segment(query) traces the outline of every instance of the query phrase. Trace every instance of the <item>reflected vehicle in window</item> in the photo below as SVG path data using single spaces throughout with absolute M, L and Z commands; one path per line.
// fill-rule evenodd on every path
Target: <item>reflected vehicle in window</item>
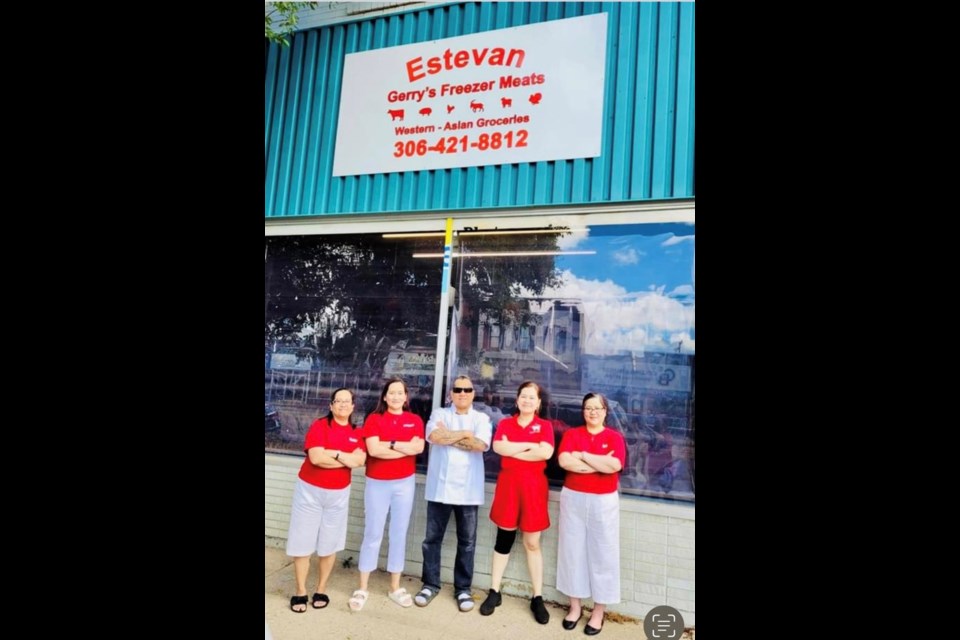
M 585 424 L 582 409 L 583 395 L 549 394 L 547 398 L 547 410 L 544 416 L 553 423 L 556 447 L 558 448 L 566 431 Z M 621 433 L 627 439 L 628 420 L 624 411 L 620 404 L 614 400 L 607 399 L 608 408 L 604 422 L 605 426 Z M 566 473 L 560 466 L 555 453 L 548 462 L 547 475 L 552 480 L 558 480 L 561 485 Z M 629 466 L 630 450 L 627 446 L 627 463 Z
M 413 377 L 422 375 L 433 376 L 435 371 L 436 355 L 435 337 L 425 338 L 434 342 L 431 344 L 412 343 L 407 340 L 400 340 L 390 348 L 384 368 L 384 376 L 388 377 L 392 376 Z
M 384 378 L 398 376 L 407 383 L 409 410 L 421 417 L 426 425 L 432 409 L 432 391 L 436 362 L 436 334 L 427 332 L 413 332 L 415 336 L 397 341 L 390 349 L 384 367 Z M 376 404 L 377 397 L 370 409 L 371 412 Z
M 582 402 L 583 396 L 571 396 L 555 394 L 548 397 L 548 414 L 552 419 L 557 420 L 565 426 L 564 431 L 568 428 L 585 424 L 582 409 Z M 607 399 L 608 409 L 605 419 L 605 425 L 622 433 L 626 434 L 628 421 L 625 411 L 617 401 Z
M 269 403 L 265 403 L 265 433 L 279 433 L 281 429 L 281 423 L 278 410 L 274 406 Z
M 495 428 L 499 421 L 508 416 L 510 414 L 505 414 L 500 408 L 491 406 L 483 402 L 475 401 L 473 404 L 473 408 L 478 411 L 487 415 L 491 421 L 491 425 Z

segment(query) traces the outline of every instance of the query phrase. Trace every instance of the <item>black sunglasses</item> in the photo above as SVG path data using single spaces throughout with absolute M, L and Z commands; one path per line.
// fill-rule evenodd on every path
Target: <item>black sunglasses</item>
M 471 387 L 467 388 L 468 387 L 453 387 L 452 392 L 455 393 L 470 393 L 474 391 L 475 390 Z

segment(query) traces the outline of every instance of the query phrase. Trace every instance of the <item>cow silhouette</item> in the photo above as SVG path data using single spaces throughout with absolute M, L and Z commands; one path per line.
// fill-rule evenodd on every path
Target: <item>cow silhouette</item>
M 538 105 L 542 98 L 542 94 L 538 92 L 530 95 L 529 100 L 533 105 Z
M 510 98 L 503 97 L 502 96 L 501 101 L 502 108 L 511 107 L 512 105 L 512 99 Z
M 404 109 L 399 109 L 397 110 L 388 110 L 388 113 L 391 117 L 391 121 L 395 121 L 398 117 L 402 122 L 404 118 Z
M 484 106 L 482 103 L 474 101 L 470 101 L 469 105 L 473 112 L 480 111 L 484 111 Z
M 448 114 L 452 112 L 455 108 L 454 105 L 448 105 L 446 106 L 447 112 Z
M 432 113 L 432 109 L 429 107 L 425 107 L 419 111 L 420 115 L 425 116 L 430 116 Z

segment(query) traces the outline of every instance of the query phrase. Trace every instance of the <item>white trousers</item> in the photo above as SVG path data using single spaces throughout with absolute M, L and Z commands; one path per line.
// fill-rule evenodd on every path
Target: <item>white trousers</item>
M 286 548 L 287 555 L 294 557 L 310 556 L 314 552 L 321 557 L 330 555 L 344 549 L 346 540 L 350 486 L 336 490 L 321 488 L 310 484 L 298 478 L 295 487 L 291 510 L 291 516 Z
M 605 494 L 595 494 L 576 491 L 564 487 L 560 494 L 557 578 L 557 589 L 569 597 L 592 598 L 595 603 L 608 605 L 620 602 L 619 496 L 617 492 Z
M 367 477 L 364 498 L 365 525 L 358 566 L 360 572 L 370 572 L 377 568 L 384 528 L 389 510 L 390 520 L 387 571 L 391 573 L 402 572 L 404 568 L 406 536 L 413 507 L 415 488 L 415 475 L 396 480 L 380 480 Z

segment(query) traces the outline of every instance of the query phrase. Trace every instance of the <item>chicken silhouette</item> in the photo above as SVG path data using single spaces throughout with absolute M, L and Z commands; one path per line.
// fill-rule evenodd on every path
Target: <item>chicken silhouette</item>
M 540 102 L 542 98 L 542 94 L 538 92 L 537 93 L 531 94 L 529 98 L 529 101 L 534 105 L 538 105 Z

